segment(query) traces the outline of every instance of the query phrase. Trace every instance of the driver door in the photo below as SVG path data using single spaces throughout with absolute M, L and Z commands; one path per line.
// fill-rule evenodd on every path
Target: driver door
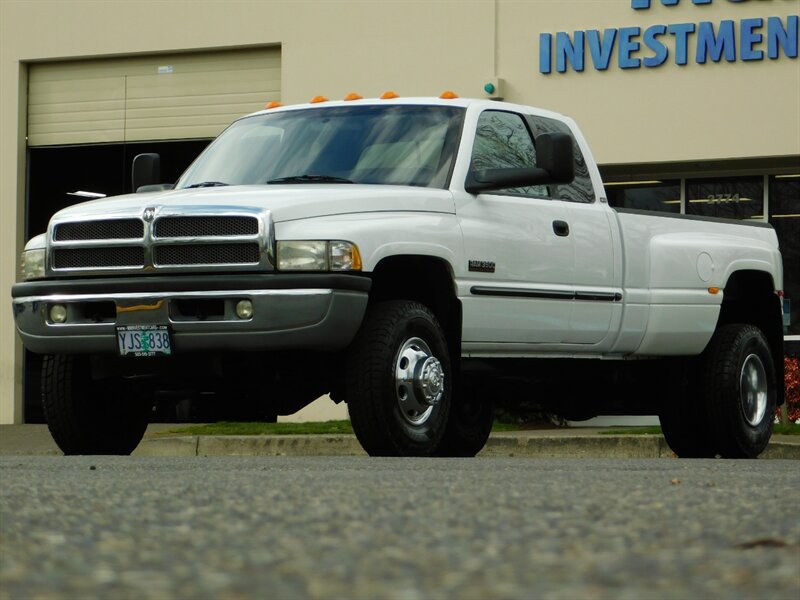
M 499 190 L 475 195 L 464 192 L 456 195 L 457 214 L 463 233 L 467 264 L 458 287 L 463 309 L 463 341 L 466 350 L 480 350 L 482 345 L 508 344 L 509 350 L 535 349 L 537 345 L 560 345 L 569 339 L 574 269 L 574 245 L 569 230 L 571 208 L 569 203 L 549 198 L 548 185 Z M 526 121 L 519 113 L 486 109 L 479 117 L 471 164 L 472 169 L 534 167 L 536 158 L 534 139 Z

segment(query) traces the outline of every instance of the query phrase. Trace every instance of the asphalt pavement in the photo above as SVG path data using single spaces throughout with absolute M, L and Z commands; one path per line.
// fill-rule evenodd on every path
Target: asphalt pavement
M 363 456 L 364 453 L 354 435 L 294 435 L 190 436 L 169 433 L 182 427 L 177 424 L 151 424 L 134 455 L 143 456 Z M 564 457 L 583 458 L 675 458 L 661 435 L 607 435 L 621 428 L 558 427 L 493 433 L 479 456 L 529 457 L 554 458 Z M 0 455 L 56 455 L 61 454 L 51 437 L 46 425 L 0 425 Z M 775 435 L 761 459 L 800 459 L 800 436 Z
M 620 600 L 759 599 L 796 600 L 800 595 L 800 519 L 797 502 L 800 476 L 796 461 L 769 461 L 484 458 L 466 459 L 389 459 L 358 457 L 94 457 L 2 456 L 0 464 L 0 599 L 160 600 L 179 599 L 323 599 L 406 600 L 471 599 Z

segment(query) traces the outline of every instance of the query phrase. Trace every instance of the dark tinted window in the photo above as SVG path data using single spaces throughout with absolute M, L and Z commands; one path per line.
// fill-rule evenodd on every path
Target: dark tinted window
M 764 189 L 762 177 L 731 177 L 727 178 L 703 179 L 691 179 L 686 181 L 686 214 L 737 219 L 762 219 L 764 214 L 763 209 L 763 199 Z
M 632 209 L 674 213 L 680 213 L 680 181 L 676 180 L 665 181 L 616 183 L 607 183 L 605 188 L 610 206 L 617 208 L 628 208 Z
M 769 183 L 770 189 L 769 204 L 770 222 L 775 229 L 778 237 L 783 260 L 785 300 L 790 312 L 789 334 L 800 335 L 800 174 L 789 176 L 771 177 Z
M 499 111 L 485 111 L 479 116 L 471 163 L 471 169 L 520 168 L 535 168 L 535 149 L 531 135 L 522 117 L 518 114 Z M 549 196 L 547 186 L 527 186 L 529 187 L 510 188 L 492 193 L 545 197 Z
M 577 142 L 573 143 L 574 153 L 575 178 L 572 183 L 564 185 L 549 185 L 551 197 L 574 202 L 591 203 L 595 201 L 595 196 L 587 164 Z M 535 137 L 544 133 L 564 133 L 572 135 L 572 133 L 567 125 L 560 121 L 543 117 L 537 117 L 528 116 L 527 119 Z

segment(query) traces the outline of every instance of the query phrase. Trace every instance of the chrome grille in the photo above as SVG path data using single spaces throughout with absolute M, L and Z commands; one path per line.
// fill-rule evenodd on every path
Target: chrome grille
M 55 220 L 51 225 L 48 246 L 47 270 L 54 276 L 74 275 L 79 276 L 145 271 L 149 273 L 219 272 L 261 270 L 270 271 L 274 269 L 274 228 L 269 211 L 249 206 L 180 206 L 173 209 L 166 207 L 149 207 L 112 218 L 102 215 L 96 220 Z M 155 214 L 154 221 L 145 219 Z
M 203 244 L 158 246 L 154 248 L 154 265 L 159 266 L 234 264 L 259 264 L 259 246 L 256 242 L 247 244 Z
M 170 216 L 160 218 L 155 221 L 153 237 L 157 238 L 206 237 L 223 237 L 250 236 L 258 234 L 258 221 L 255 217 L 241 216 Z
M 115 247 L 67 248 L 58 248 L 52 251 L 53 268 L 62 269 L 115 268 L 144 267 L 144 246 L 117 246 Z
M 65 223 L 56 226 L 54 232 L 54 241 L 80 241 L 110 239 L 142 239 L 144 234 L 144 223 L 138 219 L 118 219 L 114 220 L 106 220 Z

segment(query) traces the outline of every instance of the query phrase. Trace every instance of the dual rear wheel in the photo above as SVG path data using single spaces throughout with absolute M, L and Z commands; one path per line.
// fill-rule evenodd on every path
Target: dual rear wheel
M 765 336 L 759 328 L 748 324 L 728 324 L 719 327 L 705 351 L 694 364 L 685 389 L 663 403 L 660 416 L 663 433 L 672 450 L 680 457 L 697 458 L 720 456 L 728 458 L 755 458 L 765 449 L 770 439 L 776 406 L 777 382 L 773 358 Z

